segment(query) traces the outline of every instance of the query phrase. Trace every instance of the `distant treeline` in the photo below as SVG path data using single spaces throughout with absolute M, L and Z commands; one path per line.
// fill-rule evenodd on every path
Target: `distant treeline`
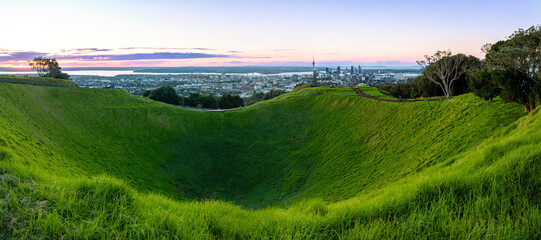
M 147 97 L 153 100 L 175 105 L 179 105 L 197 108 L 218 109 L 216 108 L 224 109 L 228 109 L 240 107 L 244 107 L 244 100 L 238 96 L 229 94 L 226 94 L 221 97 L 210 95 L 204 95 L 197 93 L 192 93 L 189 97 L 185 97 L 181 96 L 176 93 L 175 89 L 170 86 L 163 86 L 153 90 L 148 90 L 144 92 L 143 97 Z

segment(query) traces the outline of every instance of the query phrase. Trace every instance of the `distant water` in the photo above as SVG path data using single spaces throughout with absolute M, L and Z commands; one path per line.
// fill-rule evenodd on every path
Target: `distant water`
M 138 75 L 177 75 L 196 74 L 217 75 L 221 73 L 154 73 L 134 72 L 130 70 L 123 71 L 109 70 L 87 70 L 71 71 L 67 70 L 62 72 L 64 72 L 70 75 L 77 75 L 96 76 L 111 77 L 119 75 L 137 74 Z M 289 76 L 294 74 L 301 75 L 309 75 L 313 72 L 290 72 L 288 73 L 271 74 L 249 73 L 228 73 L 225 75 L 242 75 L 247 76 L 268 75 L 282 75 Z M 28 75 L 32 76 L 36 75 L 36 72 L 4 72 L 0 71 L 0 75 Z

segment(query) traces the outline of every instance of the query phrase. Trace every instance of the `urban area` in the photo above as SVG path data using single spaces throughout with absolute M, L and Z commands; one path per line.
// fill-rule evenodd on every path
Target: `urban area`
M 256 93 L 267 93 L 272 90 L 289 92 L 293 90 L 295 86 L 301 83 L 312 83 L 315 76 L 318 82 L 331 83 L 335 85 L 368 85 L 373 86 L 382 83 L 392 83 L 405 82 L 421 74 L 420 69 L 363 69 L 359 66 L 349 67 L 321 68 L 314 68 L 313 72 L 305 72 L 270 74 L 246 73 L 241 74 L 227 73 L 198 73 L 166 74 L 135 74 L 119 75 L 111 77 L 87 75 L 74 75 L 70 76 L 80 87 L 95 88 L 116 88 L 123 89 L 135 95 L 142 95 L 147 90 L 154 89 L 164 85 L 168 85 L 174 88 L 179 95 L 188 96 L 193 93 L 221 96 L 225 94 L 237 95 L 243 98 L 249 97 Z

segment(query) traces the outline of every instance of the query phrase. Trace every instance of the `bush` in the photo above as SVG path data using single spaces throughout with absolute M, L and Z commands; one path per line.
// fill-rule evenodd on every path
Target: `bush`
M 200 108 L 214 108 L 214 109 L 218 108 L 218 104 L 214 96 L 210 95 L 202 95 L 198 93 L 191 93 L 189 97 L 185 99 L 184 103 L 186 106 Z
M 153 99 L 153 100 L 162 102 L 175 105 L 179 105 L 180 103 L 179 97 L 174 89 L 170 86 L 167 85 L 151 91 L 148 94 L 148 98 Z M 143 96 L 148 93 L 146 91 L 143 95 Z
M 282 94 L 286 93 L 285 91 L 281 90 L 272 90 L 265 94 L 261 93 L 255 93 L 250 97 L 245 100 L 246 105 L 250 105 L 257 102 L 266 100 L 274 98 L 281 95 Z M 309 88 L 310 86 L 310 84 L 306 84 L 308 85 Z
M 442 96 L 443 92 L 439 86 L 432 82 L 427 78 L 422 75 L 417 77 L 411 82 L 402 83 L 394 84 L 387 83 L 378 85 L 377 87 L 385 91 L 389 92 L 389 94 L 397 98 L 410 98 L 429 97 Z M 453 88 L 455 92 L 460 92 L 461 94 L 464 88 L 465 87 L 461 86 L 458 88 Z
M 494 97 L 498 96 L 501 90 L 491 79 L 491 75 L 490 72 L 479 70 L 468 73 L 470 82 L 468 84 L 473 93 L 478 96 L 486 100 L 491 101 Z
M 238 96 L 233 96 L 229 94 L 224 94 L 220 99 L 219 104 L 219 108 L 224 109 L 229 109 L 233 108 L 240 107 L 244 106 L 244 100 Z
M 146 90 L 143 94 L 143 97 L 149 97 L 149 96 L 151 92 L 150 90 Z

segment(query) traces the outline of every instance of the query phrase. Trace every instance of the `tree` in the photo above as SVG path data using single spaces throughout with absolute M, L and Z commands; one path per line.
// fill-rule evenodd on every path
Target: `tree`
M 201 108 L 211 108 L 215 109 L 218 108 L 218 104 L 214 96 L 210 95 L 202 95 L 198 93 L 191 93 L 189 97 L 185 99 L 185 105 L 187 106 Z
M 198 93 L 191 93 L 188 98 L 185 99 L 185 105 L 191 107 L 197 107 L 197 106 L 199 103 L 199 98 L 202 96 Z
M 224 109 L 229 109 L 233 108 L 242 107 L 244 104 L 244 100 L 238 96 L 237 95 L 233 96 L 230 94 L 224 94 L 220 99 L 219 104 L 219 108 Z
M 500 95 L 503 100 L 509 102 L 515 102 L 520 104 L 524 106 L 526 112 L 530 112 L 535 109 L 536 105 L 536 98 L 538 98 L 541 89 L 540 85 L 535 83 L 527 74 L 516 69 L 509 69 L 505 70 L 493 70 L 491 73 L 491 78 L 501 89 Z
M 541 101 L 541 25 L 533 26 L 525 30 L 523 28 L 516 31 L 506 40 L 499 41 L 493 44 L 485 44 L 482 49 L 486 53 L 485 57 L 486 67 L 490 74 L 491 79 L 501 90 L 500 96 L 507 101 L 514 101 L 524 106 L 527 112 L 531 112 L 536 106 L 536 102 Z
M 420 75 L 413 79 L 412 84 L 414 87 L 414 95 L 417 97 L 430 97 L 440 96 L 444 95 L 440 87 L 436 84 L 423 75 Z
M 144 90 L 143 97 L 149 97 L 151 92 L 151 90 L 146 90 L 145 92 Z
M 492 99 L 500 94 L 501 89 L 492 79 L 491 73 L 486 71 L 480 70 L 476 70 L 468 73 L 469 79 L 468 83 L 471 90 L 474 94 L 486 100 L 491 101 Z
M 391 95 L 395 97 L 409 98 L 428 97 L 441 96 L 443 93 L 440 87 L 431 81 L 423 75 L 419 75 L 410 82 L 394 84 L 387 83 L 383 84 L 377 85 L 377 87 L 388 92 Z
M 29 65 L 33 70 L 37 72 L 40 77 L 48 77 L 62 79 L 69 79 L 69 75 L 61 71 L 61 68 L 55 58 L 51 58 L 41 57 L 42 56 L 34 58 L 32 61 L 29 61 Z
M 180 104 L 179 97 L 176 92 L 175 89 L 170 86 L 166 85 L 151 91 L 148 97 L 153 100 L 171 104 L 178 105 Z
M 425 55 L 426 60 L 416 62 L 422 67 L 424 76 L 441 88 L 445 96 L 448 98 L 454 95 L 453 90 L 455 82 L 465 75 L 470 66 L 468 64 L 470 59 L 475 57 L 462 54 L 452 55 L 451 51 L 438 51 L 432 56 Z
M 198 105 L 200 104 L 202 108 L 215 109 L 219 108 L 218 107 L 218 104 L 214 96 L 210 95 L 205 95 L 201 97 L 200 96 L 199 101 L 200 101 Z
M 483 46 L 483 50 L 486 54 L 485 58 L 487 63 L 490 68 L 503 70 L 508 69 L 515 69 L 523 73 L 533 81 L 541 85 L 541 75 L 540 71 L 541 65 L 541 25 L 533 26 L 525 30 L 523 29 L 516 30 L 507 40 L 499 41 L 494 44 L 486 44 Z

